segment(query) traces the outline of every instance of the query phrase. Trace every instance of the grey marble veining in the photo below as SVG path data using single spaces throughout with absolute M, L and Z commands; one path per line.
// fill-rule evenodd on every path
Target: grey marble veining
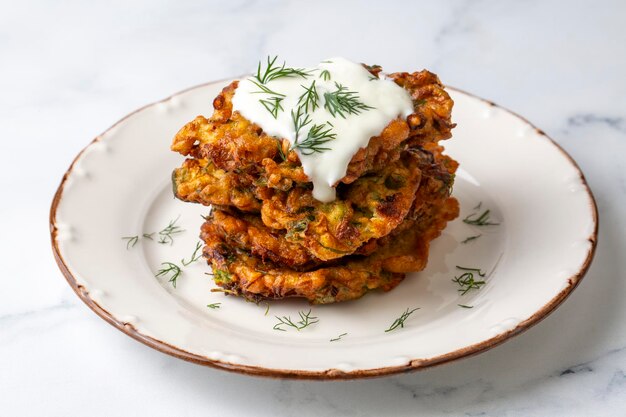
M 471 1 L 426 2 L 392 1 L 227 1 L 51 2 L 33 0 L 0 4 L 0 188 L 5 191 L 0 208 L 2 287 L 0 294 L 0 414 L 26 416 L 197 415 L 324 416 L 626 416 L 626 209 L 626 53 L 625 3 L 620 1 L 570 2 L 532 0 L 523 2 Z M 381 379 L 341 382 L 280 381 L 246 377 L 204 368 L 163 355 L 128 338 L 94 315 L 76 298 L 55 265 L 49 248 L 48 209 L 55 187 L 75 154 L 90 140 L 129 111 L 192 85 L 243 73 L 252 69 L 259 58 L 276 52 L 294 64 L 308 65 L 338 54 L 394 70 L 430 68 L 447 83 L 489 99 L 528 118 L 563 146 L 580 164 L 595 195 L 600 211 L 600 237 L 595 261 L 581 285 L 557 311 L 529 331 L 482 355 L 424 371 Z

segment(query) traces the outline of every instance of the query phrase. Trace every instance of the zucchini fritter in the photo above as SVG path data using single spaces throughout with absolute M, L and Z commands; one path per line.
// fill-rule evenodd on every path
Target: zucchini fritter
M 234 242 L 238 238 L 233 233 L 225 235 L 217 230 L 214 223 L 209 220 L 202 227 L 201 239 L 205 242 L 204 255 L 212 265 L 214 281 L 228 293 L 243 296 L 252 300 L 268 298 L 303 297 L 316 304 L 323 304 L 359 298 L 370 290 L 381 289 L 387 291 L 393 288 L 403 280 L 406 272 L 422 270 L 426 266 L 430 241 L 439 235 L 447 223 L 458 215 L 458 201 L 450 197 L 422 227 L 415 227 L 415 220 L 408 221 L 396 236 L 387 236 L 379 241 L 379 246 L 370 256 L 351 255 L 332 263 L 326 263 L 306 271 L 300 271 L 258 256 L 258 249 L 252 249 L 250 240 Z M 280 239 L 275 239 L 276 249 L 289 251 L 294 248 L 288 245 L 280 246 Z M 239 225 L 245 235 L 245 227 L 255 228 L 244 221 Z M 297 250 L 290 254 L 303 254 Z
M 296 269 L 303 270 L 319 264 L 323 261 L 314 257 L 304 246 L 291 242 L 285 238 L 285 232 L 269 228 L 265 226 L 259 216 L 241 213 L 231 213 L 220 210 L 214 210 L 203 225 L 203 233 L 217 236 L 229 246 L 238 248 L 249 252 L 263 261 L 269 261 Z
M 278 147 L 285 153 L 289 147 L 288 142 L 266 135 L 260 127 L 246 119 L 237 112 L 232 112 L 232 98 L 239 82 L 235 81 L 223 89 L 213 102 L 215 111 L 209 119 L 199 116 L 181 129 L 174 138 L 171 149 L 185 156 L 212 161 L 217 168 L 238 173 L 247 172 L 252 175 L 261 177 L 268 186 L 286 190 L 295 183 L 309 183 L 308 179 L 302 170 L 297 154 L 293 150 L 282 159 Z M 414 104 L 414 112 L 406 120 L 398 119 L 393 121 L 377 136 L 370 139 L 369 144 L 354 155 L 348 167 L 346 176 L 339 182 L 349 184 L 368 172 L 375 171 L 398 159 L 409 144 L 421 145 L 451 137 L 451 130 L 454 126 L 450 118 L 453 103 L 437 76 L 427 71 L 412 73 L 395 73 L 388 76 L 410 93 Z M 379 68 L 370 69 L 375 75 Z M 206 201 L 207 206 L 213 202 Z

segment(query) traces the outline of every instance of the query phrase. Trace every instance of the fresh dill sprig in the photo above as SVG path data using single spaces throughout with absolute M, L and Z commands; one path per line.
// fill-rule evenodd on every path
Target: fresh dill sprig
M 302 85 L 301 86 L 305 91 L 299 98 L 297 105 L 304 108 L 304 112 L 315 111 L 319 106 L 318 102 L 319 98 L 315 84 L 315 80 L 314 79 L 309 87 Z
M 300 141 L 301 129 L 310 124 L 311 120 L 310 116 L 306 113 L 303 105 L 299 105 L 294 113 L 294 109 L 291 112 L 295 133 L 295 139 L 289 150 L 300 149 L 304 155 L 310 155 L 316 152 L 322 152 L 331 148 L 321 146 L 330 141 L 336 139 L 336 134 L 332 133 L 332 128 L 327 127 L 327 123 L 317 124 L 313 125 L 309 130 L 306 137 Z
M 472 272 L 466 272 L 459 276 L 460 277 L 455 277 L 452 281 L 458 284 L 461 288 L 457 290 L 462 294 L 460 295 L 464 295 L 468 292 L 473 289 L 479 289 L 485 284 L 485 280 L 475 280 Z
M 311 119 L 309 115 L 305 113 L 303 106 L 298 106 L 295 112 L 292 108 L 291 112 L 292 120 L 294 126 L 295 134 L 295 138 L 294 142 L 297 142 L 302 128 L 306 126 L 311 123 Z
M 264 303 L 266 306 L 266 307 L 265 311 L 264 316 L 267 316 L 268 313 L 270 308 L 270 304 L 268 302 L 264 302 Z
M 207 307 L 211 309 L 219 309 L 221 305 L 221 303 L 220 302 L 216 302 L 218 303 L 207 304 Z
M 271 89 L 261 83 L 251 79 L 250 81 L 258 87 L 260 91 L 253 91 L 252 94 L 267 94 L 271 96 L 265 99 L 260 99 L 259 101 L 265 108 L 275 118 L 277 118 L 279 111 L 284 111 L 284 108 L 282 106 L 282 102 L 286 96 Z
M 338 341 L 341 340 L 343 336 L 345 336 L 349 333 L 343 333 L 338 336 L 334 338 L 332 338 L 331 337 L 330 342 Z
M 293 68 L 287 67 L 285 62 L 280 66 L 276 64 L 277 56 L 270 58 L 268 55 L 266 65 L 263 70 L 261 61 L 259 61 L 257 69 L 257 73 L 254 77 L 259 83 L 264 84 L 275 79 L 285 77 L 293 77 L 298 76 L 303 78 L 307 78 L 311 72 L 301 68 Z
M 470 309 L 474 307 L 475 306 L 470 306 L 462 304 L 457 304 L 458 306 L 463 308 Z
M 136 245 L 139 239 L 139 236 L 128 236 L 126 237 L 122 237 L 121 239 L 127 241 L 126 248 L 128 250 Z
M 482 201 L 481 201 L 472 209 L 475 210 L 479 210 L 482 206 Z
M 407 308 L 405 312 L 402 313 L 400 317 L 397 318 L 385 332 L 389 332 L 394 330 L 398 328 L 398 327 L 402 328 L 404 327 L 404 323 L 406 320 L 414 311 L 419 310 L 419 308 L 415 308 L 411 310 Z
M 262 84 L 254 80 L 250 80 L 251 82 L 257 86 L 260 90 L 261 91 L 253 91 L 252 94 L 268 94 L 280 97 L 285 97 L 285 95 L 277 92 Z
M 279 111 L 285 111 L 281 103 L 284 98 L 277 96 L 273 96 L 267 99 L 260 99 L 259 101 L 272 116 L 276 119 L 278 116 Z
M 138 235 L 134 235 L 136 236 L 132 236 L 122 237 L 122 239 L 127 241 L 127 245 L 126 246 L 127 250 L 135 246 L 138 242 L 140 238 Z M 156 233 L 154 232 L 150 233 L 143 233 L 141 237 L 146 239 L 153 240 L 153 235 Z
M 327 70 L 322 70 L 320 74 L 320 77 L 325 81 L 327 81 L 331 79 L 331 75 L 329 71 Z
M 279 331 L 287 331 L 280 326 L 285 326 L 292 327 L 299 331 L 319 321 L 317 317 L 311 316 L 311 310 L 307 311 L 309 312 L 299 311 L 300 321 L 294 323 L 290 317 L 291 316 L 285 316 L 281 317 L 275 316 L 278 321 L 279 322 L 274 325 L 273 329 Z
M 336 91 L 324 93 L 325 102 L 324 106 L 331 114 L 334 118 L 338 115 L 345 119 L 347 114 L 358 114 L 364 111 L 375 108 L 362 103 L 360 100 L 357 92 L 350 91 L 344 86 L 336 82 L 335 81 Z
M 182 268 L 176 264 L 171 262 L 161 262 L 162 268 L 157 271 L 156 277 L 167 276 L 171 274 L 168 282 L 172 283 L 173 287 L 176 288 L 177 280 L 182 274 Z M 201 253 L 198 253 L 202 247 L 202 242 L 198 242 L 189 262 L 182 258 L 181 261 L 183 267 L 187 267 L 192 263 L 196 261 L 201 257 Z M 171 226 L 175 221 L 170 223 Z
M 190 260 L 186 262 L 184 258 L 180 259 L 183 266 L 187 266 L 198 260 L 203 255 L 200 253 L 198 253 L 201 249 L 203 245 L 202 242 L 197 242 L 196 246 Z
M 173 263 L 169 262 L 162 262 L 161 265 L 165 266 L 159 270 L 155 276 L 155 277 L 159 277 L 163 276 L 167 277 L 170 274 L 172 274 L 168 282 L 172 283 L 173 287 L 176 288 L 177 280 L 182 273 L 181 268 L 177 265 Z
M 173 245 L 174 241 L 173 235 L 184 232 L 184 229 L 176 225 L 176 224 L 180 217 L 180 215 L 175 219 L 170 221 L 168 225 L 160 231 L 158 232 L 159 238 L 160 236 L 158 243 L 163 244 L 168 244 Z
M 173 243 L 173 239 L 171 235 L 185 231 L 176 225 L 175 227 L 175 222 L 179 219 L 177 218 L 159 233 L 160 238 L 158 243 L 164 244 L 165 243 Z M 127 250 L 133 247 L 138 243 L 140 238 L 139 235 L 132 236 L 122 237 L 122 239 L 127 241 Z M 156 232 L 149 233 L 142 233 L 141 237 L 150 240 L 154 240 L 153 236 L 154 236 Z
M 490 221 L 490 210 L 488 209 L 483 212 L 480 216 L 478 211 L 473 213 L 472 213 L 462 220 L 467 224 L 478 226 L 498 225 L 501 223 L 495 223 Z M 479 211 L 480 206 L 481 206 L 482 202 L 474 209 Z
M 291 149 L 299 149 L 305 155 L 310 155 L 317 152 L 322 152 L 331 149 L 322 145 L 332 140 L 336 139 L 336 134 L 332 133 L 332 127 L 327 127 L 326 123 L 319 124 L 321 125 L 316 124 L 311 127 L 307 134 L 307 137 L 301 141 L 296 141 L 291 147 Z
M 465 239 L 460 243 L 462 244 L 466 244 L 471 241 L 475 240 L 481 237 L 483 235 L 481 234 L 478 235 L 470 236 Z
M 471 268 L 456 266 L 456 268 L 460 270 L 465 272 L 459 276 L 452 279 L 453 282 L 457 283 L 461 287 L 457 290 L 463 295 L 464 295 L 473 289 L 479 290 L 487 281 L 481 280 L 476 280 L 474 277 L 475 272 L 479 277 L 485 277 L 486 275 L 481 269 L 475 268 Z

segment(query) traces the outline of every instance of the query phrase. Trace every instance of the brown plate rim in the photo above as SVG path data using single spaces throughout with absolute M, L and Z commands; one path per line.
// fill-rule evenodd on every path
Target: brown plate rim
M 525 118 L 514 112 L 485 99 L 457 88 L 446 86 L 447 89 L 459 92 L 480 100 L 494 107 L 498 107 L 523 121 L 549 140 L 552 145 L 566 157 L 579 174 L 590 201 L 594 225 L 594 230 L 588 238 L 591 246 L 580 269 L 568 279 L 568 285 L 533 315 L 510 330 L 489 339 L 446 354 L 426 359 L 414 359 L 401 366 L 386 367 L 345 372 L 337 369 L 330 369 L 322 371 L 308 371 L 267 368 L 228 363 L 194 354 L 155 338 L 142 334 L 131 324 L 115 319 L 112 314 L 90 298 L 88 290 L 77 283 L 63 258 L 57 242 L 56 212 L 63 195 L 64 186 L 73 169 L 76 162 L 89 146 L 99 141 L 103 135 L 136 113 L 189 91 L 209 85 L 228 81 L 235 78 L 229 78 L 201 84 L 182 90 L 164 99 L 146 105 L 128 114 L 95 138 L 78 153 L 63 176 L 52 202 L 49 216 L 52 250 L 55 260 L 70 286 L 81 300 L 93 311 L 111 325 L 136 340 L 159 351 L 187 361 L 206 366 L 247 375 L 280 378 L 322 380 L 341 380 L 378 377 L 425 369 L 475 355 L 495 347 L 507 340 L 523 332 L 541 321 L 556 309 L 576 288 L 588 270 L 596 251 L 598 232 L 598 211 L 596 201 L 583 173 L 572 157 L 555 141 Z

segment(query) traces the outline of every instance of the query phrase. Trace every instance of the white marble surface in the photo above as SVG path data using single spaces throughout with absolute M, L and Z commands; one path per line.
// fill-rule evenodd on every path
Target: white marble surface
M 50 2 L 40 1 L 0 2 L 0 157 L 2 285 L 0 293 L 0 415 L 23 416 L 199 415 L 324 416 L 623 416 L 626 412 L 626 173 L 626 25 L 626 4 L 620 1 L 568 2 L 563 1 L 339 2 L 233 1 L 223 2 L 149 1 L 139 2 Z M 56 267 L 49 248 L 48 215 L 49 203 L 62 175 L 76 153 L 93 137 L 135 108 L 189 86 L 246 72 L 264 55 L 277 53 L 293 64 L 309 65 L 334 54 L 381 65 L 390 70 L 430 68 L 446 82 L 494 101 L 524 115 L 548 133 L 580 163 L 595 194 L 602 219 L 597 255 L 587 277 L 563 306 L 536 327 L 497 348 L 473 358 L 421 372 L 387 378 L 347 382 L 313 382 L 268 380 L 221 372 L 174 359 L 135 342 L 97 317 L 74 295 Z

